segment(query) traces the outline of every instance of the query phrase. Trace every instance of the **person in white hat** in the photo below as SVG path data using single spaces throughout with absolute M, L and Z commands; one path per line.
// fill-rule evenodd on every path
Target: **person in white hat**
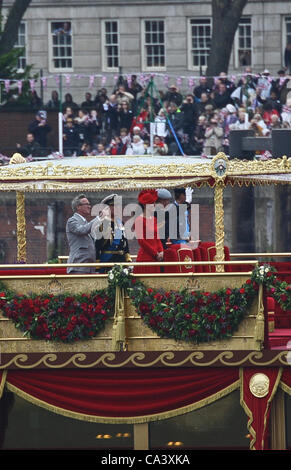
M 128 241 L 125 235 L 124 226 L 122 220 L 117 215 L 117 207 L 119 203 L 117 194 L 112 194 L 102 199 L 101 204 L 107 206 L 107 215 L 99 229 L 99 234 L 97 233 L 95 238 L 96 258 L 96 262 L 107 263 L 114 263 L 127 262 L 131 261 L 131 256 L 130 258 Z M 99 269 L 99 273 L 104 273 L 111 269 L 107 267 Z
M 236 123 L 238 121 L 237 110 L 235 106 L 231 104 L 227 104 L 225 109 L 226 111 L 222 125 L 224 133 L 223 140 L 223 145 L 224 151 L 227 155 L 229 152 L 229 135 L 230 131 L 232 128 Z
M 270 97 L 270 93 L 272 88 L 272 77 L 271 79 L 269 70 L 265 69 L 262 73 L 258 80 L 258 86 L 260 90 L 260 96 L 262 100 L 266 100 Z

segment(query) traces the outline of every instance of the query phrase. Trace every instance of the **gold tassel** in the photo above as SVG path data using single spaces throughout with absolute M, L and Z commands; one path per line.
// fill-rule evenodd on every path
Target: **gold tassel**
M 119 343 L 123 343 L 125 340 L 125 322 L 124 315 L 119 314 L 117 320 L 116 330 L 116 334 L 115 341 Z
M 117 286 L 116 288 L 115 301 L 115 310 L 113 327 L 112 332 L 112 349 L 115 351 L 119 351 L 124 349 L 125 337 L 125 325 L 124 302 L 124 290 Z
M 265 323 L 264 313 L 263 296 L 263 287 L 261 284 L 259 288 L 258 303 L 258 312 L 256 317 L 255 332 L 255 340 L 258 342 L 262 343 L 264 341 Z M 261 348 L 261 344 L 260 345 L 260 350 Z

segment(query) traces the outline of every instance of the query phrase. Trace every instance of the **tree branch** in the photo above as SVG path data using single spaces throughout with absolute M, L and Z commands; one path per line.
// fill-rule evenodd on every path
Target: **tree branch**
M 227 72 L 234 38 L 243 10 L 248 1 L 249 0 L 212 0 L 212 17 L 213 21 L 212 26 L 212 42 L 207 70 L 207 75 L 214 76 L 218 74 L 222 71 Z
M 0 41 L 0 55 L 8 53 L 13 47 L 17 40 L 18 36 L 18 32 L 19 26 L 24 15 L 28 7 L 32 0 L 15 0 L 9 12 L 8 16 Z

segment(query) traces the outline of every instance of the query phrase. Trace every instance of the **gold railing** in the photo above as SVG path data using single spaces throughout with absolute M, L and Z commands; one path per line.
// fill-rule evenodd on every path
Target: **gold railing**
M 252 265 L 256 266 L 259 262 L 256 260 L 247 260 L 243 261 L 188 261 L 154 262 L 142 262 L 102 263 L 65 263 L 61 262 L 57 263 L 43 264 L 12 264 L 0 265 L 0 278 L 14 278 L 29 277 L 29 270 L 27 274 L 21 274 L 1 275 L 1 269 L 5 270 L 10 269 L 18 270 L 38 268 L 45 269 L 60 269 L 65 267 L 82 267 L 109 268 L 119 264 L 126 267 L 133 266 L 159 266 L 163 267 L 170 266 L 210 266 L 233 265 L 231 266 L 240 265 Z M 172 273 L 149 273 L 135 274 L 136 276 L 149 277 L 171 276 L 175 275 L 184 276 L 214 275 L 220 274 L 225 275 L 231 275 L 236 274 L 236 271 L 227 272 L 223 271 L 213 272 L 190 272 L 180 273 L 176 272 Z M 99 277 L 102 276 L 107 276 L 107 274 L 101 274 L 97 272 L 96 273 L 60 274 L 53 273 L 45 274 L 34 274 L 30 276 L 34 278 L 53 276 L 64 277 L 95 276 Z M 237 274 L 242 274 L 239 271 Z
M 152 351 L 177 349 L 182 350 L 189 349 L 248 349 L 261 350 L 264 336 L 264 313 L 262 301 L 262 292 L 249 312 L 243 324 L 230 341 L 199 345 L 197 346 L 168 339 L 163 339 L 152 333 L 143 323 L 142 319 L 136 312 L 128 296 L 124 291 L 119 289 L 116 296 L 113 319 L 103 334 L 89 342 L 86 348 L 90 351 L 108 351 L 141 350 Z M 103 267 L 112 267 L 117 263 L 79 263 L 65 264 L 60 262 L 55 264 L 0 265 L 0 269 L 14 268 L 13 272 L 4 275 L 0 275 L 0 279 L 11 289 L 24 294 L 48 292 L 54 294 L 65 292 L 71 293 L 88 292 L 97 288 L 106 288 L 108 274 L 93 274 L 81 273 L 77 274 L 57 273 L 58 269 L 63 269 L 68 266 L 82 267 L 86 266 Z M 191 290 L 210 291 L 225 287 L 239 287 L 249 277 L 250 272 L 210 272 L 164 273 L 147 273 L 133 275 L 141 279 L 148 287 L 172 290 L 183 287 Z M 0 344 L 4 352 L 43 352 L 43 350 L 54 352 L 78 351 L 78 345 L 49 344 L 41 341 L 30 342 L 28 338 L 17 336 L 8 320 L 2 317 L 1 324 Z M 171 266 L 204 265 L 209 266 L 227 264 L 234 266 L 244 264 L 257 266 L 258 260 L 245 261 L 218 261 L 150 262 L 137 262 L 119 263 L 125 266 L 147 266 L 152 265 Z M 42 274 L 29 274 L 29 268 L 42 268 Z M 22 270 L 28 268 L 26 273 L 17 274 L 17 269 Z M 45 274 L 46 269 L 52 269 L 54 273 Z
M 291 257 L 291 253 L 273 252 L 275 253 L 231 253 L 230 256 L 232 258 L 249 258 L 247 257 L 254 258 L 252 257 L 261 258 L 286 257 L 286 258 Z

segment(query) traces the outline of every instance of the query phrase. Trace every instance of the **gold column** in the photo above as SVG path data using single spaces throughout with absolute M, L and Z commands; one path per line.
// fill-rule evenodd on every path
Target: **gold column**
M 26 262 L 26 229 L 25 206 L 25 193 L 18 191 L 16 193 L 16 206 L 17 228 L 17 262 Z
M 216 254 L 215 261 L 225 261 L 224 248 L 224 218 L 223 197 L 225 184 L 224 183 L 224 179 L 217 177 L 214 189 L 214 198 L 215 220 L 215 234 Z M 224 265 L 216 265 L 216 272 L 224 272 Z
M 279 387 L 273 399 L 271 410 L 271 450 L 286 450 L 286 429 L 285 412 L 284 393 Z
M 125 340 L 125 322 L 124 299 L 124 289 L 116 285 L 115 296 L 115 306 L 114 321 L 112 331 L 112 349 L 118 351 L 124 350 Z
M 140 424 L 134 424 L 134 450 L 148 450 L 149 448 L 149 424 L 147 423 L 142 423 Z

